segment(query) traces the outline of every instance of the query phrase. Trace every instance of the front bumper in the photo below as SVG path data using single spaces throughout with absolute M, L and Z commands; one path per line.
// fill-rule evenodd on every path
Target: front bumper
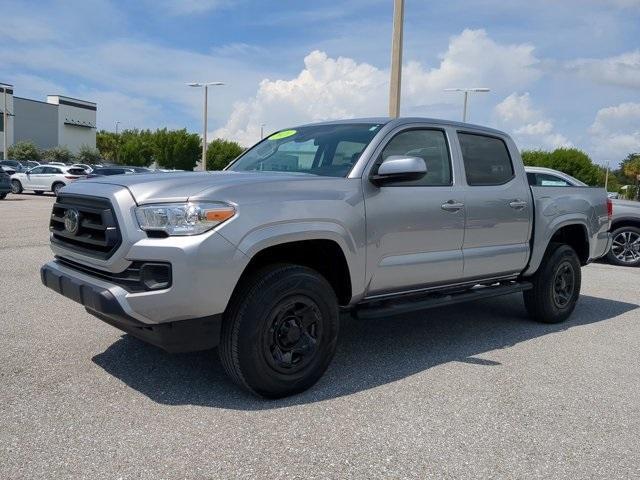
M 170 352 L 184 352 L 210 349 L 218 345 L 219 341 L 222 315 L 218 314 L 206 317 L 186 319 L 158 324 L 148 324 L 142 322 L 126 312 L 118 299 L 118 292 L 114 292 L 101 282 L 87 277 L 69 272 L 57 262 L 53 261 L 46 264 L 41 268 L 41 280 L 44 285 L 65 296 L 83 305 L 88 312 L 107 323 L 148 343 L 152 344 Z

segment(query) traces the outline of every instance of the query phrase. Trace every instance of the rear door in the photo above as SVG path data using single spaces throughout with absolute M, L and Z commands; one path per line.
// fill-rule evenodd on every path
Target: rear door
M 61 169 L 57 167 L 44 167 L 44 171 L 40 178 L 38 182 L 39 189 L 46 190 L 48 191 L 52 189 L 52 186 L 57 175 L 59 175 L 63 173 Z
M 466 225 L 463 245 L 464 269 L 465 280 L 503 276 L 522 272 L 528 261 L 532 219 L 532 198 L 526 175 L 516 147 L 508 137 L 493 136 L 482 132 L 457 131 L 457 139 L 464 166 Z
M 375 162 L 362 179 L 365 196 L 366 216 L 368 291 L 369 296 L 421 288 L 428 286 L 459 281 L 462 275 L 462 245 L 464 230 L 464 209 L 462 203 L 464 192 L 455 181 L 457 169 L 451 152 L 446 129 L 413 126 L 401 128 L 390 134 L 374 155 Z M 415 156 L 423 158 L 427 166 L 427 174 L 419 180 L 386 184 L 377 188 L 368 178 L 375 174 L 381 162 L 391 155 Z

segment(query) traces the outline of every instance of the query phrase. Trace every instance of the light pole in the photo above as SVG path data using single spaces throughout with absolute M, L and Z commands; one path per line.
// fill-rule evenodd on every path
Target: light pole
M 390 84 L 389 105 L 389 116 L 393 118 L 399 117 L 400 111 L 401 83 L 402 61 L 403 33 L 404 0 L 394 0 L 394 9 L 393 24 L 391 62 Z
M 264 123 L 263 122 L 260 126 L 260 139 L 261 141 L 264 137 L 264 128 L 266 124 Z
M 7 135 L 8 125 L 7 102 L 7 89 L 12 87 L 11 85 L 0 83 L 0 87 L 2 87 L 3 91 L 4 102 L 3 111 L 3 161 L 8 159 L 8 139 Z
M 219 86 L 226 85 L 222 82 L 193 82 L 186 85 L 193 87 L 204 87 L 204 97 L 203 120 L 203 135 L 202 158 L 202 170 L 206 171 L 207 167 L 206 166 L 207 138 L 207 128 L 208 114 L 207 110 L 208 106 L 208 86 Z
M 468 97 L 469 93 L 483 93 L 490 92 L 490 88 L 480 87 L 473 88 L 448 88 L 444 91 L 451 92 L 464 92 L 464 97 L 463 118 L 463 122 L 467 122 L 468 101 Z
M 116 144 L 116 162 L 118 165 L 119 161 L 119 144 L 120 142 L 118 134 L 118 127 L 121 122 L 120 121 L 116 121 L 115 124 Z

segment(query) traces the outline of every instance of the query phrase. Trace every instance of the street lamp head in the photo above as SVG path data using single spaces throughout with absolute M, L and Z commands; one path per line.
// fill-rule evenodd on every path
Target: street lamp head
M 185 85 L 192 87 L 214 86 L 219 86 L 226 85 L 222 82 L 190 82 L 192 83 L 188 83 Z
M 444 89 L 444 91 L 449 92 L 490 92 L 490 89 L 485 87 L 475 87 L 471 88 L 448 88 Z

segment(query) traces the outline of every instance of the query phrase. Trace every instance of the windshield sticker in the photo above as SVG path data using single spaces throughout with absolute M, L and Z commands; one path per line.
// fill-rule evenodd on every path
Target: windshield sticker
M 268 140 L 278 140 L 286 138 L 294 135 L 297 133 L 296 130 L 290 129 L 292 130 L 286 130 L 278 132 L 268 137 Z

